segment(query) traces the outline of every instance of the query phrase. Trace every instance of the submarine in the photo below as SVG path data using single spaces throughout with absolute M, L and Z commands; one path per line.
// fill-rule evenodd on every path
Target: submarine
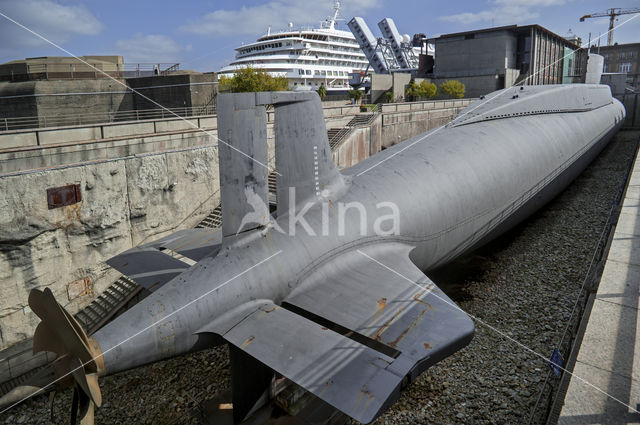
M 475 323 L 428 278 L 429 272 L 481 246 L 521 222 L 566 188 L 607 144 L 625 120 L 625 109 L 605 85 L 574 84 L 512 87 L 492 93 L 470 104 L 449 124 L 390 147 L 345 170 L 338 170 L 332 159 L 319 96 L 313 92 L 279 92 L 220 94 L 218 98 L 219 124 L 219 161 L 223 224 L 221 230 L 191 229 L 125 251 L 107 262 L 153 293 L 89 337 L 47 289 L 30 291 L 29 306 L 42 320 L 34 335 L 34 351 L 52 351 L 58 355 L 53 366 L 0 399 L 0 406 L 9 406 L 32 394 L 67 385 L 74 386 L 74 411 L 84 423 L 93 423 L 94 407 L 101 406 L 100 377 L 218 344 L 229 344 L 232 372 L 233 412 L 235 423 L 244 420 L 261 401 L 275 375 L 286 377 L 330 405 L 362 423 L 370 423 L 394 403 L 400 395 L 427 368 L 458 351 L 472 340 Z M 269 210 L 266 105 L 275 108 L 276 211 Z M 176 252 L 192 261 L 178 260 Z

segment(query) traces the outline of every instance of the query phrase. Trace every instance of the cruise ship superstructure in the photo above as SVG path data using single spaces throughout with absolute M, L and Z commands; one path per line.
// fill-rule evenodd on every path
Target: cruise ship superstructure
M 236 48 L 236 60 L 219 71 L 219 76 L 233 76 L 236 70 L 248 66 L 266 71 L 273 76 L 285 76 L 289 81 L 289 90 L 317 90 L 322 84 L 326 87 L 328 93 L 349 91 L 349 74 L 366 70 L 368 60 L 351 32 L 335 29 L 341 4 L 337 0 L 334 4 L 334 13 L 317 28 L 294 29 L 290 22 L 288 30 L 277 32 L 269 32 L 252 43 Z

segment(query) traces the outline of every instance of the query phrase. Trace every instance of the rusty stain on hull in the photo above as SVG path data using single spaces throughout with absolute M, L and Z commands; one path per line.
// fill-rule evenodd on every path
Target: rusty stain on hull
M 250 336 L 250 337 L 246 339 L 242 346 L 243 349 L 247 347 L 255 338 L 254 336 Z
M 401 306 L 393 316 L 385 323 L 383 325 L 376 333 L 372 335 L 372 338 L 376 340 L 381 341 L 381 337 L 382 333 L 386 331 L 389 327 L 393 321 L 397 319 L 403 311 L 404 307 Z
M 392 347 L 396 348 L 398 344 L 409 332 L 412 328 L 414 328 L 424 315 L 426 313 L 427 309 L 423 309 L 419 315 L 415 317 L 411 324 L 393 341 L 386 344 Z
M 382 297 L 384 298 L 380 298 L 377 303 L 378 307 L 378 310 L 382 310 L 386 307 L 387 299 L 387 298 Z

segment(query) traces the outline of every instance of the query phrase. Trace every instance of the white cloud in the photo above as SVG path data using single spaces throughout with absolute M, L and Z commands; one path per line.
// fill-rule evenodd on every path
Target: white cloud
M 497 25 L 520 23 L 526 22 L 539 17 L 540 15 L 536 10 L 543 7 L 556 6 L 565 4 L 567 0 L 491 0 L 493 7 L 477 12 L 468 12 L 445 16 L 438 18 L 443 21 L 466 25 L 481 22 L 490 22 Z
M 269 25 L 274 30 L 286 29 L 288 22 L 293 22 L 295 27 L 303 25 L 316 25 L 334 12 L 330 8 L 319 7 L 318 3 L 305 0 L 275 0 L 260 5 L 248 7 L 244 6 L 237 10 L 228 10 L 218 9 L 181 27 L 185 31 L 203 35 L 241 35 L 265 33 Z M 380 0 L 352 0 L 344 3 L 339 15 L 345 17 L 363 13 L 368 9 L 380 7 Z M 347 30 L 346 22 L 340 22 L 338 27 Z
M 125 63 L 163 63 L 176 62 L 180 60 L 183 52 L 191 50 L 191 45 L 182 46 L 177 43 L 170 37 L 163 35 L 145 35 L 138 33 L 127 39 L 118 40 L 115 44 L 115 49 L 114 53 L 123 56 Z
M 101 32 L 104 26 L 84 5 L 67 3 L 62 4 L 52 0 L 4 0 L 0 5 L 0 11 L 4 14 L 44 37 L 58 44 L 63 43 L 74 37 L 95 35 Z M 31 48 L 45 46 L 47 42 L 30 33 L 0 16 L 0 37 L 4 49 Z

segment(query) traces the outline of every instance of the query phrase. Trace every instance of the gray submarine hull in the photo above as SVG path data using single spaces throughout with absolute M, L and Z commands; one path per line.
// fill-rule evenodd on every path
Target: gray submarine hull
M 467 345 L 473 336 L 474 324 L 424 273 L 444 265 L 510 229 L 557 195 L 594 159 L 624 122 L 625 108 L 612 96 L 608 87 L 599 85 L 520 86 L 492 93 L 470 105 L 445 126 L 393 146 L 340 173 L 333 165 L 317 93 L 249 93 L 220 95 L 220 133 L 235 145 L 237 153 L 220 145 L 221 181 L 228 186 L 221 191 L 224 217 L 222 235 L 210 246 L 199 244 L 194 252 L 212 251 L 209 255 L 194 255 L 195 265 L 183 267 L 162 252 L 166 239 L 127 251 L 108 264 L 144 276 L 153 276 L 152 294 L 92 335 L 94 349 L 104 361 L 97 373 L 110 374 L 202 348 L 204 343 L 228 342 L 239 366 L 232 372 L 242 376 L 243 365 L 276 371 L 360 422 L 368 423 L 381 414 L 422 371 Z M 251 152 L 266 164 L 266 149 L 256 147 L 265 140 L 266 105 L 274 104 L 276 119 L 276 167 L 279 172 L 277 216 L 244 230 L 237 227 L 250 199 L 266 199 L 266 172 L 240 151 Z M 204 234 L 198 229 L 173 237 L 170 250 L 180 250 Z M 240 386 L 234 404 L 252 406 L 250 393 L 261 395 L 265 389 Z M 377 229 L 378 219 L 388 217 L 393 210 L 392 231 Z M 304 209 L 304 224 L 294 219 L 300 206 Z M 356 206 L 348 213 L 341 214 L 341 205 Z M 297 188 L 297 198 L 287 189 Z

